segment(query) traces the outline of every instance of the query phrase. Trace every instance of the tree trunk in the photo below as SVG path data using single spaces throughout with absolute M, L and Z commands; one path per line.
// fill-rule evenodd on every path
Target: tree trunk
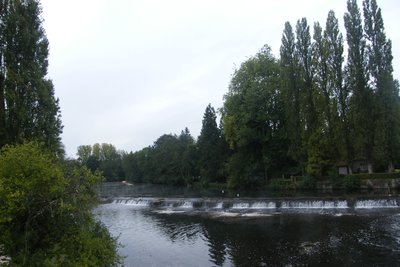
M 348 174 L 351 174 L 349 175 L 353 174 L 352 166 L 350 163 L 348 166 Z
M 7 143 L 6 139 L 5 111 L 5 104 L 4 85 L 4 74 L 2 73 L 0 73 L 0 147 L 1 147 Z M 0 63 L 0 69 L 1 67 L 1 61 Z M 1 54 L 0 56 L 1 58 Z
M 390 161 L 388 165 L 388 172 L 390 173 L 394 172 L 395 168 L 394 167 L 393 161 Z

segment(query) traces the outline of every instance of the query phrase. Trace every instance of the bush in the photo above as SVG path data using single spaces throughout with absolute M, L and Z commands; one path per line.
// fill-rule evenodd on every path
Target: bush
M 108 233 L 107 229 L 95 220 L 90 210 L 96 202 L 96 195 L 93 189 L 94 185 L 101 180 L 101 176 L 93 174 L 85 168 L 69 170 L 69 177 L 65 178 L 63 170 L 54 158 L 37 143 L 28 143 L 21 145 L 4 147 L 0 153 L 0 240 L 3 252 L 11 258 L 11 266 L 114 266 L 121 260 L 117 253 L 117 242 Z
M 291 190 L 295 189 L 295 187 L 294 183 L 290 180 L 285 179 L 281 179 L 277 178 L 279 179 L 271 179 L 269 183 L 268 188 L 272 190 Z
M 366 173 L 360 173 L 356 174 L 352 174 L 351 176 L 357 177 L 362 180 L 369 179 L 395 179 L 400 178 L 400 173 L 370 173 L 372 174 Z
M 360 189 L 361 183 L 361 178 L 357 175 L 348 175 L 343 178 L 342 183 L 343 188 L 349 191 L 352 191 Z
M 299 184 L 299 188 L 303 190 L 312 190 L 316 188 L 316 178 L 313 176 L 307 175 L 309 176 L 305 176 Z

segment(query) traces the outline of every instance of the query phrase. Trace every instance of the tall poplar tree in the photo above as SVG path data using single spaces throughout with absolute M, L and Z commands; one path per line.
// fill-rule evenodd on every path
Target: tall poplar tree
M 374 158 L 377 164 L 386 164 L 388 171 L 394 171 L 394 161 L 399 157 L 400 142 L 399 133 L 400 135 L 399 106 L 399 88 L 393 77 L 392 57 L 392 43 L 386 37 L 381 10 L 377 5 L 376 0 L 363 0 L 364 26 L 365 35 L 367 40 L 368 62 L 367 69 L 370 75 L 370 83 L 375 93 L 376 97 L 375 120 Z
M 314 70 L 312 66 L 312 48 L 311 41 L 310 28 L 307 22 L 307 18 L 303 18 L 297 22 L 296 27 L 296 51 L 299 64 L 300 79 L 301 97 L 301 105 L 303 108 L 303 127 L 305 131 L 305 143 L 316 128 L 316 113 L 315 109 L 313 83 Z
M 355 159 L 361 161 L 366 162 L 368 166 L 368 173 L 372 172 L 373 149 L 374 137 L 374 107 L 373 94 L 368 83 L 367 62 L 368 62 L 366 42 L 363 31 L 361 16 L 356 0 L 348 0 L 347 5 L 347 11 L 344 16 L 345 26 L 347 33 L 348 52 L 347 73 L 347 85 L 351 91 L 352 95 L 350 102 L 351 130 L 352 128 L 351 137 L 354 147 Z
M 317 93 L 316 96 L 322 96 L 317 98 L 316 109 L 322 111 L 319 120 L 323 120 L 319 123 L 330 136 L 332 133 L 332 112 L 331 107 L 332 89 L 329 85 L 329 67 L 328 63 L 329 57 L 328 44 L 326 40 L 323 35 L 323 30 L 318 22 L 314 24 L 314 31 L 313 38 L 314 40 L 312 48 L 313 48 L 313 66 L 315 70 L 315 85 L 317 89 Z M 321 98 L 321 101 L 318 101 L 318 98 Z
M 57 153 L 62 154 L 62 149 L 60 135 L 62 131 L 61 118 L 58 100 L 54 95 L 54 87 L 51 81 L 47 78 L 48 58 L 48 41 L 42 25 L 40 2 L 36 0 L 22 0 L 20 1 L 1 1 L 0 8 L 1 12 L 0 31 L 0 127 L 1 145 L 21 143 L 27 140 L 35 140 L 45 143 L 48 148 Z
M 343 37 L 340 32 L 338 19 L 336 17 L 334 11 L 329 11 L 324 33 L 325 46 L 326 44 L 328 75 L 328 86 L 332 96 L 332 111 L 334 119 L 334 138 L 333 142 L 337 145 L 339 155 L 338 153 L 337 163 L 342 163 L 351 166 L 352 160 L 353 159 L 352 146 L 350 141 L 349 124 L 349 108 L 348 104 L 349 100 L 349 92 L 344 83 L 344 75 L 343 64 L 344 60 L 343 51 L 344 53 Z M 351 173 L 351 168 L 349 170 Z
M 302 142 L 302 136 L 303 130 L 301 120 L 301 111 L 300 109 L 301 105 L 299 65 L 296 50 L 296 41 L 292 26 L 289 22 L 286 22 L 282 36 L 282 43 L 280 49 L 280 59 L 282 75 L 282 88 L 284 97 L 284 101 L 286 117 L 286 128 L 289 144 L 288 155 L 294 160 L 300 163 L 300 165 L 304 165 L 306 159 Z
M 308 93 L 308 97 L 304 98 L 308 101 L 313 100 L 313 109 L 308 111 L 313 113 L 310 117 L 314 120 L 313 124 L 313 128 L 310 129 L 307 142 L 307 173 L 320 176 L 326 173 L 331 166 L 335 157 L 335 147 L 333 143 L 332 110 L 332 105 L 331 100 L 332 94 L 332 90 L 329 86 L 328 52 L 327 45 L 322 33 L 323 33 L 322 28 L 318 22 L 314 24 L 314 30 L 312 48 L 312 57 L 311 66 L 313 74 L 312 75 L 313 80 L 309 82 L 311 86 Z
M 7 21 L 7 15 L 9 14 L 10 4 L 8 1 L 0 1 L 0 147 L 7 143 L 6 125 L 5 116 L 5 84 L 6 70 L 5 61 L 6 47 L 5 36 Z

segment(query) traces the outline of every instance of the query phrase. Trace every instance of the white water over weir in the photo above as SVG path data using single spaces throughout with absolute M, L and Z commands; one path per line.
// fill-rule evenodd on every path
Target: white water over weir
M 127 205 L 137 208 L 143 208 L 160 209 L 174 211 L 189 211 L 236 212 L 245 213 L 260 212 L 264 213 L 275 212 L 286 212 L 295 211 L 299 212 L 328 211 L 337 211 L 339 212 L 355 210 L 382 209 L 400 209 L 400 198 L 395 198 L 368 199 L 309 199 L 299 198 L 277 199 L 262 199 L 256 198 L 252 199 L 230 198 L 117 198 L 113 200 L 112 204 Z

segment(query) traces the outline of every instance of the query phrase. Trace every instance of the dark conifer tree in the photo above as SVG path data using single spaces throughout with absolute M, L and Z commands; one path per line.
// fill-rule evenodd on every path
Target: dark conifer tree
M 201 132 L 197 144 L 199 156 L 199 163 L 198 165 L 202 182 L 205 183 L 212 182 L 220 180 L 221 172 L 221 161 L 222 160 L 220 153 L 220 144 L 221 134 L 216 122 L 216 113 L 213 107 L 209 104 L 206 108 L 203 118 Z

